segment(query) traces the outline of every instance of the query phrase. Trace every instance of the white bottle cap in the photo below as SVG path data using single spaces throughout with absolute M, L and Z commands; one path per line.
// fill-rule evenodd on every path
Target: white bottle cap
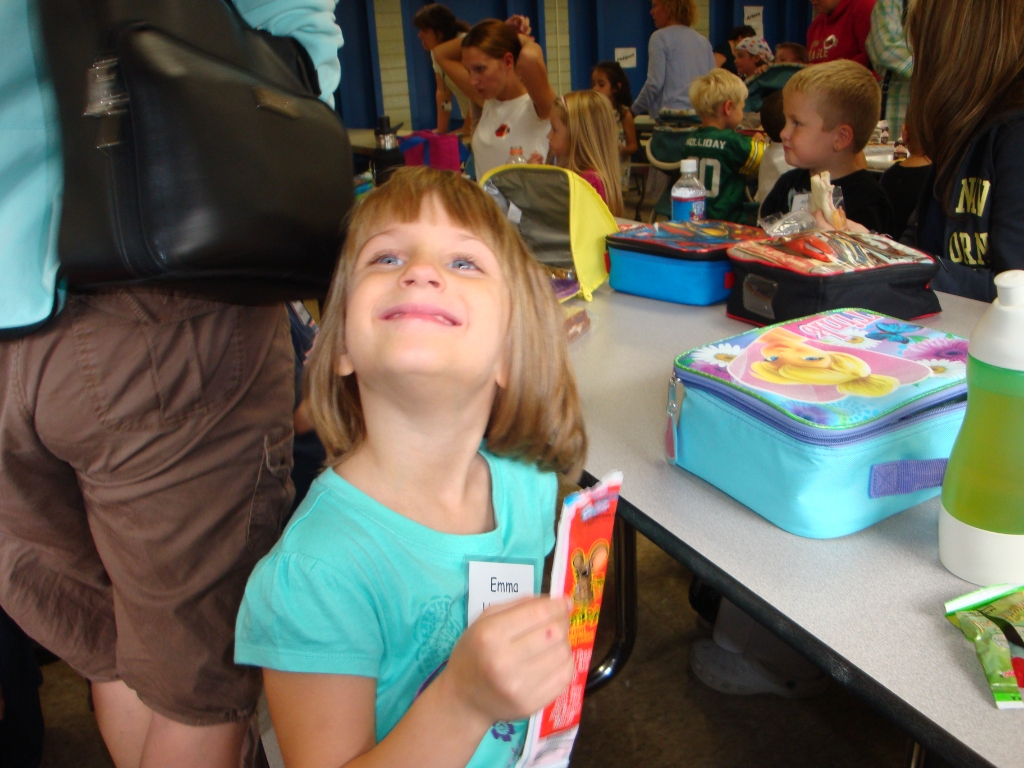
M 1024 270 L 1010 270 L 998 274 L 994 280 L 999 295 L 975 327 L 970 339 L 969 352 L 975 359 L 1001 368 L 1024 371 Z
M 697 158 L 686 158 L 682 160 L 680 165 L 682 174 L 696 174 L 698 169 L 698 163 Z

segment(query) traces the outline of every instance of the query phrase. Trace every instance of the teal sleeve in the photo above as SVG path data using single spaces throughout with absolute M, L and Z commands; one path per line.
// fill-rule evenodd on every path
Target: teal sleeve
M 321 99 L 334 108 L 334 94 L 341 82 L 341 68 L 338 53 L 343 44 L 342 32 L 335 20 L 335 7 L 338 0 L 233 0 L 239 11 L 250 25 L 275 35 L 292 37 L 302 44 L 310 56 L 316 68 L 321 90 Z
M 544 510 L 542 517 L 542 523 L 544 527 L 544 534 L 543 545 L 545 558 L 552 551 L 556 543 L 555 530 L 555 523 L 561 510 L 556 509 L 558 489 L 557 476 L 553 473 L 546 473 L 540 485 L 540 509 Z
M 275 551 L 261 561 L 250 576 L 236 622 L 235 662 L 291 672 L 345 674 L 377 678 L 384 652 L 384 643 L 374 599 L 357 569 L 352 573 L 342 573 L 320 560 L 301 554 Z

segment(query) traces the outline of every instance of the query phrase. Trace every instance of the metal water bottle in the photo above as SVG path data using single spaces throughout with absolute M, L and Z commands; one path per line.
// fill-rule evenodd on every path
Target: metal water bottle
M 374 131 L 376 145 L 371 158 L 374 175 L 375 186 L 379 186 L 386 182 L 395 169 L 405 165 L 404 155 L 399 147 L 397 132 L 402 125 L 401 123 L 392 129 L 389 116 L 385 115 L 378 118 L 378 124 Z

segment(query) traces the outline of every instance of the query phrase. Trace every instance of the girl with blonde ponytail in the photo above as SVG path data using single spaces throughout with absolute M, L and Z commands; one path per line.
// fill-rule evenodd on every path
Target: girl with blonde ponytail
M 551 113 L 551 128 L 548 139 L 553 162 L 582 176 L 597 190 L 613 215 L 620 216 L 623 210 L 617 126 L 613 107 L 608 98 L 594 90 L 583 90 L 570 93 L 554 102 Z

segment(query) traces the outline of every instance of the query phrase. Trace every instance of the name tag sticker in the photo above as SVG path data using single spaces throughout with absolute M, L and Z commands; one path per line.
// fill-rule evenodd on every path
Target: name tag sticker
M 534 566 L 530 564 L 470 560 L 468 564 L 469 569 L 468 588 L 468 625 L 472 624 L 488 606 L 507 602 L 534 595 Z
M 802 211 L 810 211 L 810 193 L 800 193 L 798 194 L 794 194 L 791 206 L 791 212 Z

